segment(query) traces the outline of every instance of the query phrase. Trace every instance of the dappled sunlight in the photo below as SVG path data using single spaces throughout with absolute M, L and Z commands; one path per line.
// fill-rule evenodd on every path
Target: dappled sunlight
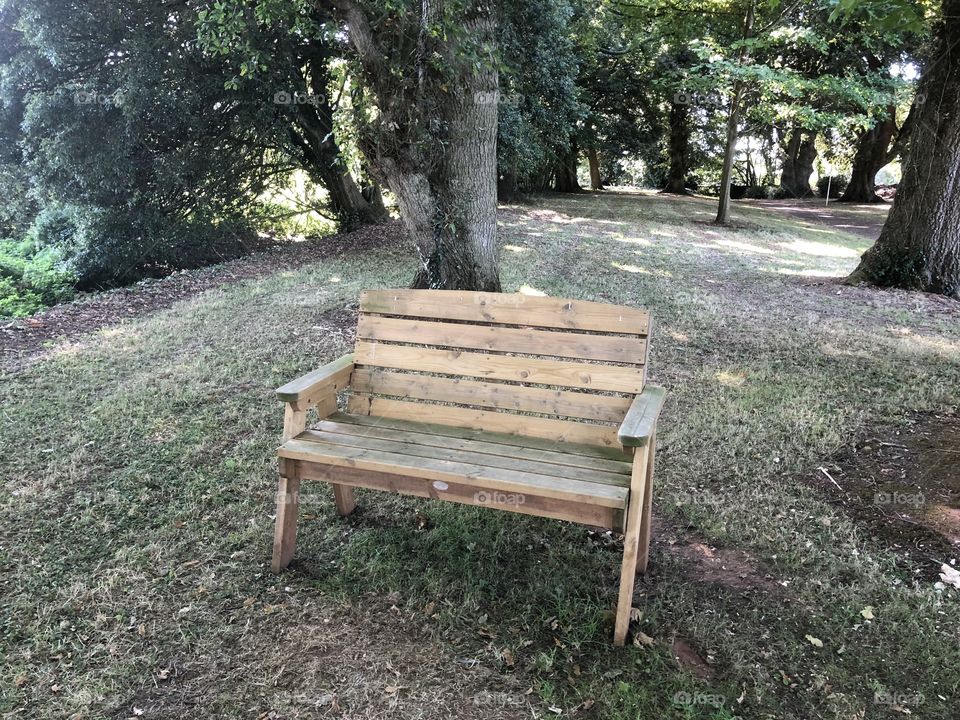
M 722 249 L 730 249 L 741 250 L 749 253 L 762 254 L 775 254 L 776 251 L 765 247 L 744 242 L 728 240 L 716 240 L 713 245 Z
M 744 374 L 725 371 L 718 371 L 715 376 L 718 382 L 723 385 L 730 387 L 742 387 L 746 382 L 746 377 Z
M 616 262 L 612 262 L 611 265 L 620 270 L 631 273 L 648 275 L 653 274 L 645 268 L 639 266 L 628 264 L 624 264 Z
M 101 329 L 100 334 L 106 338 L 114 338 L 128 334 L 129 330 L 130 329 L 120 326 L 110 327 Z
M 518 290 L 519 293 L 523 295 L 537 297 L 546 297 L 547 293 L 543 291 L 528 285 L 524 284 Z
M 328 278 L 328 281 L 334 283 L 339 283 L 341 282 L 341 278 L 337 275 L 333 275 Z
M 779 243 L 780 246 L 789 251 L 801 254 L 825 257 L 848 258 L 858 258 L 866 249 L 855 249 L 833 244 L 821 243 L 813 241 L 801 240 L 795 240 L 789 243 Z
M 530 251 L 530 248 L 509 244 L 502 246 L 504 250 L 518 254 Z
M 622 242 L 626 243 L 635 244 L 643 246 L 652 246 L 653 244 L 650 240 L 640 237 L 631 237 L 620 235 L 619 237 L 615 238 L 618 242 Z
M 826 277 L 838 277 L 838 272 L 834 270 L 811 268 L 796 269 L 786 268 L 779 268 L 775 271 L 779 274 L 791 276 Z

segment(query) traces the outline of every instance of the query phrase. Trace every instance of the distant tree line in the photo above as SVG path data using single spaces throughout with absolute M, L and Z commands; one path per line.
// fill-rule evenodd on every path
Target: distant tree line
M 749 0 L 395 0 L 238 0 L 153 2 L 146 0 L 0 0 L 0 273 L 0 314 L 23 314 L 68 295 L 72 287 L 102 288 L 242 254 L 271 234 L 283 234 L 291 217 L 309 211 L 345 231 L 387 219 L 386 191 L 416 246 L 419 267 L 414 286 L 499 290 L 495 205 L 541 191 L 576 192 L 618 184 L 640 184 L 670 192 L 718 195 L 717 223 L 729 222 L 730 197 L 808 196 L 814 174 L 838 176 L 844 202 L 874 202 L 877 172 L 899 158 L 904 176 L 884 233 L 855 273 L 855 279 L 959 295 L 960 129 L 959 0 L 944 0 L 935 12 L 915 0 L 802 0 L 790 3 Z M 300 177 L 312 188 L 291 205 L 275 198 Z

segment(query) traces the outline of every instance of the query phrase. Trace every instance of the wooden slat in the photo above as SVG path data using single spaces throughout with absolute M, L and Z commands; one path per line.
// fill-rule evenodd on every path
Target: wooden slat
M 372 417 L 365 414 L 351 414 L 338 412 L 331 415 L 327 420 L 341 424 L 351 424 L 366 428 L 381 428 L 420 432 L 427 434 L 458 439 L 482 441 L 551 452 L 582 456 L 587 459 L 603 458 L 618 462 L 631 462 L 620 446 L 606 447 L 591 443 L 577 443 L 569 440 L 561 441 L 544 438 L 497 432 L 490 429 L 473 429 L 467 427 L 412 420 L 411 418 Z M 424 406 L 418 406 L 422 419 Z
M 568 361 L 524 357 L 491 355 L 473 352 L 431 349 L 387 344 L 361 340 L 357 342 L 354 357 L 356 364 L 426 372 L 528 383 L 638 394 L 643 389 L 644 373 L 640 368 L 579 363 Z
M 649 315 L 645 310 L 594 302 L 547 297 L 462 291 L 391 289 L 365 291 L 360 296 L 360 312 L 434 319 L 442 319 L 616 333 L 646 335 L 649 327 Z
M 424 457 L 410 457 L 410 464 L 400 465 L 398 461 L 405 457 L 382 451 L 317 443 L 294 439 L 283 444 L 278 451 L 281 457 L 385 473 L 391 473 L 493 489 L 508 493 L 532 494 L 605 507 L 625 508 L 629 490 L 625 488 L 606 484 L 586 482 L 506 469 Z
M 359 319 L 357 337 L 361 339 L 412 343 L 499 352 L 511 352 L 590 360 L 642 364 L 646 361 L 647 341 L 636 337 L 608 336 L 550 330 L 474 325 L 362 314 Z
M 544 438 L 551 440 L 611 447 L 619 447 L 616 427 L 491 411 L 477 410 L 452 406 L 432 405 L 359 395 L 350 397 L 348 404 L 348 413 L 389 418 L 429 420 L 434 423 L 497 432 Z
M 561 443 L 551 443 L 532 438 L 520 438 L 489 433 L 481 434 L 464 429 L 463 434 L 477 434 L 479 438 L 466 438 L 448 434 L 437 434 L 425 431 L 436 426 L 395 421 L 402 425 L 402 429 L 383 424 L 363 424 L 330 420 L 323 420 L 312 429 L 348 435 L 358 435 L 389 440 L 405 438 L 418 444 L 504 456 L 528 459 L 556 465 L 559 469 L 545 474 L 562 474 L 568 467 L 591 468 L 626 475 L 630 474 L 630 459 L 617 452 L 618 458 L 613 460 L 606 451 L 588 446 L 573 446 Z M 522 445 L 500 442 L 503 438 L 528 441 Z M 571 447 L 579 447 L 591 452 L 582 455 L 567 450 Z M 337 416 L 355 419 L 359 416 Z M 448 428 L 456 433 L 461 428 Z M 375 422 L 379 419 L 369 418 Z
M 355 393 L 392 395 L 403 398 L 455 403 L 474 406 L 621 423 L 633 399 L 628 396 L 608 396 L 572 391 L 547 389 L 463 379 L 385 371 L 371 368 L 359 368 L 353 374 L 351 387 Z
M 315 480 L 338 483 L 342 486 L 361 487 L 426 498 L 439 499 L 465 504 L 537 516 L 571 521 L 594 526 L 623 530 L 624 509 L 606 507 L 526 494 L 523 503 L 497 502 L 480 502 L 479 496 L 493 494 L 494 488 L 478 488 L 476 484 L 447 483 L 446 489 L 438 489 L 433 480 L 389 473 L 374 472 L 348 467 L 336 467 L 305 461 L 286 461 L 296 466 L 296 474 L 306 480 Z
M 629 485 L 629 475 L 593 468 L 563 466 L 535 459 L 499 454 L 486 453 L 471 449 L 452 449 L 419 443 L 415 434 L 387 439 L 370 436 L 311 429 L 299 435 L 297 439 L 324 445 L 328 444 L 381 451 L 411 457 L 404 460 L 404 464 L 417 462 L 415 458 L 424 457 L 476 465 L 502 468 L 524 472 L 625 487 Z

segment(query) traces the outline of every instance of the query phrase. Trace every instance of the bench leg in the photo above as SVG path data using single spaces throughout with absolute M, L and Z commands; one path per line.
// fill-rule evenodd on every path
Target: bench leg
M 642 516 L 648 472 L 649 445 L 636 449 L 633 462 L 630 491 L 626 516 L 624 539 L 624 551 L 622 563 L 619 593 L 615 619 L 614 644 L 618 646 L 624 646 L 628 631 L 642 526 Z
M 651 437 L 649 443 L 649 457 L 647 461 L 647 470 L 644 494 L 636 572 L 642 574 L 646 572 L 648 562 L 651 536 L 652 514 L 653 479 L 655 462 L 656 446 L 656 437 L 655 432 Z
M 278 486 L 275 533 L 273 549 L 272 568 L 273 572 L 280 573 L 291 561 L 295 552 L 299 501 L 300 480 L 296 478 L 288 478 L 281 475 Z
M 354 490 L 351 486 L 332 483 L 335 503 L 337 511 L 340 516 L 347 516 L 356 508 L 356 504 L 354 496 Z

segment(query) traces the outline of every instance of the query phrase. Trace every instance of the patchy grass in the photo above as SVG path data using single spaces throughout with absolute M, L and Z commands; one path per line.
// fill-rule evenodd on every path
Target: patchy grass
M 403 285 L 413 272 L 412 258 L 394 245 L 363 254 L 337 253 L 313 265 L 214 289 L 158 313 L 94 333 L 4 381 L 0 391 L 2 627 L 0 634 L 0 712 L 17 717 L 531 717 L 823 718 L 954 717 L 960 680 L 956 590 L 935 587 L 917 560 L 829 503 L 828 495 L 806 480 L 828 459 L 916 412 L 956 415 L 960 382 L 960 310 L 956 303 L 916 294 L 849 288 L 829 279 L 849 272 L 867 240 L 749 208 L 738 208 L 739 230 L 712 228 L 710 202 L 625 193 L 544 198 L 535 206 L 501 210 L 505 288 L 647 306 L 656 318 L 651 378 L 671 390 L 662 423 L 655 505 L 662 519 L 649 575 L 638 583 L 635 603 L 643 618 L 634 626 L 653 641 L 615 650 L 609 644 L 620 552 L 615 536 L 564 523 L 366 492 L 358 493 L 362 509 L 346 521 L 336 519 L 328 492 L 320 486 L 305 499 L 297 562 L 280 579 L 269 574 L 275 449 L 282 419 L 271 389 L 350 348 L 351 306 L 362 288 Z

